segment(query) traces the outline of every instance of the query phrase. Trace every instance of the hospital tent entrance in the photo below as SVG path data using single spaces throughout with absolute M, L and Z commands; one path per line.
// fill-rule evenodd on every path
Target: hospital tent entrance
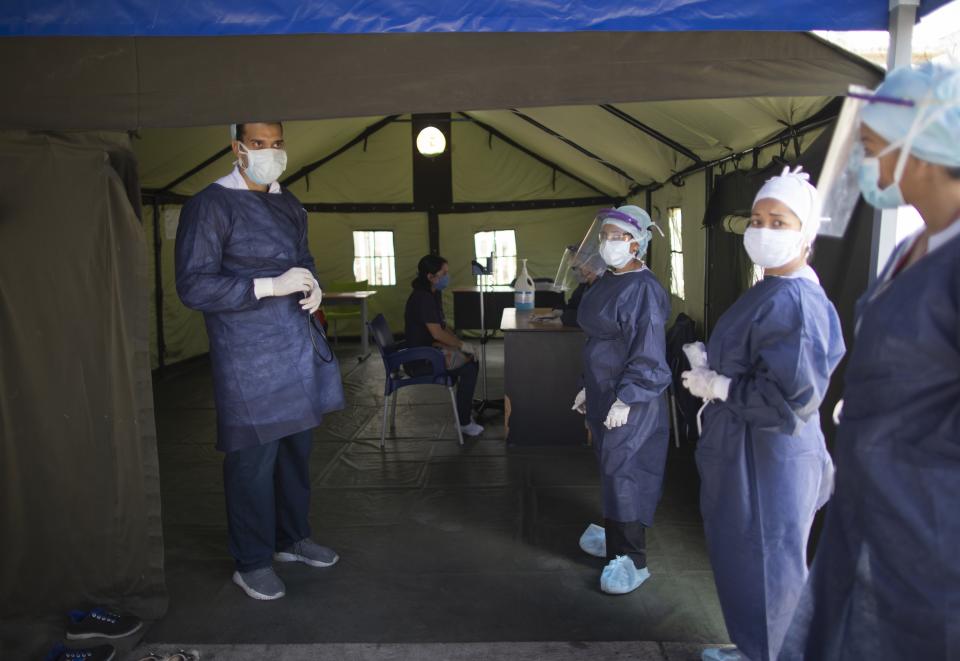
M 850 83 L 875 84 L 878 71 L 809 35 L 760 33 L 386 35 L 267 38 L 89 39 L 0 41 L 5 56 L 25 55 L 36 78 L 67 53 L 98 66 L 99 94 L 84 99 L 84 67 L 59 81 L 64 88 L 23 87 L 22 104 L 0 110 L 4 126 L 43 132 L 5 131 L 2 146 L 23 153 L 22 165 L 3 178 L 2 296 L 3 539 L 2 589 L 20 628 L 4 640 L 35 651 L 52 629 L 23 629 L 42 614 L 103 600 L 159 620 L 146 634 L 151 642 L 245 643 L 591 641 L 723 642 L 725 635 L 703 546 L 689 443 L 672 452 L 664 500 L 649 542 L 652 580 L 633 596 L 616 599 L 598 592 L 599 561 L 583 555 L 575 543 L 586 522 L 598 520 L 597 479 L 590 448 L 510 449 L 494 416 L 482 439 L 457 448 L 443 392 L 401 396 L 397 433 L 382 454 L 377 447 L 383 371 L 375 356 L 359 363 L 355 342 L 338 346 L 350 406 L 320 427 L 312 458 L 315 538 L 339 550 L 342 562 L 330 570 L 282 567 L 289 595 L 273 605 L 249 601 L 230 583 L 218 454 L 212 449 L 215 422 L 202 318 L 180 306 L 172 283 L 173 239 L 184 201 L 230 169 L 225 123 L 239 118 L 286 118 L 289 186 L 309 211 L 311 247 L 323 282 L 367 281 L 377 291 L 370 308 L 401 330 L 402 309 L 418 258 L 434 249 L 450 260 L 453 287 L 475 284 L 468 269 L 480 242 L 493 237 L 514 249 L 500 255 L 504 263 L 525 257 L 535 276 L 553 276 L 564 247 L 580 240 L 597 208 L 629 202 L 648 209 L 667 235 L 654 240 L 650 266 L 671 294 L 674 314 L 685 312 L 703 327 L 711 315 L 710 251 L 723 224 L 702 228 L 718 179 L 801 158 L 837 114 L 836 96 Z M 448 135 L 447 198 L 420 188 L 412 129 L 427 116 Z M 270 53 L 286 84 L 251 94 L 221 63 L 250 61 L 250 43 Z M 366 239 L 383 232 L 386 254 L 358 255 Z M 491 394 L 496 396 L 502 354 L 491 351 Z M 375 276 L 362 266 L 366 258 L 391 265 Z M 72 307 L 55 312 L 46 305 L 62 296 Z M 360 333 L 349 319 L 338 330 L 346 338 Z M 69 117 L 55 107 L 76 100 Z M 134 71 L 141 84 L 124 88 Z

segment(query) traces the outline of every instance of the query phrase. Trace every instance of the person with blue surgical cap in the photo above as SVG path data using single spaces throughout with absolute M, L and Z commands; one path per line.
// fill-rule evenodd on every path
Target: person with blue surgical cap
M 600 211 L 594 224 L 600 240 L 599 254 L 610 270 L 585 291 L 576 318 L 587 337 L 583 355 L 584 387 L 576 396 L 573 408 L 586 416 L 600 466 L 604 527 L 591 524 L 579 541 L 583 551 L 609 560 L 599 579 L 602 592 L 623 595 L 638 588 L 650 575 L 646 559 L 646 528 L 652 525 L 656 506 L 660 497 L 668 444 L 669 424 L 665 392 L 672 379 L 666 359 L 665 328 L 670 312 L 669 297 L 644 262 L 653 224 L 645 210 L 632 205 Z
M 310 320 L 323 297 L 307 242 L 307 214 L 295 197 L 277 182 L 288 161 L 280 123 L 250 123 L 231 126 L 232 148 L 237 160 L 233 171 L 191 198 L 182 209 L 175 243 L 176 289 L 185 306 L 203 312 L 209 341 L 217 422 L 217 448 L 225 452 L 223 468 L 230 550 L 237 566 L 232 579 L 248 596 L 262 601 L 284 597 L 285 587 L 272 568 L 272 562 L 300 562 L 316 567 L 330 566 L 339 559 L 335 551 L 311 541 L 308 514 L 310 499 L 309 457 L 313 431 L 324 414 L 345 406 L 337 361 Z
M 807 262 L 820 221 L 820 201 L 805 172 L 787 169 L 766 182 L 756 195 L 743 243 L 751 261 L 764 268 L 764 279 L 745 292 L 719 319 L 705 348 L 701 342 L 683 347 L 694 368 L 681 374 L 685 388 L 706 401 L 695 458 L 701 478 L 700 502 L 709 555 L 727 630 L 737 649 L 706 648 L 702 659 L 768 661 L 776 658 L 807 575 L 806 548 L 815 513 L 828 499 L 834 469 L 825 445 L 818 412 L 832 374 L 845 351 L 838 314 Z
M 897 247 L 884 270 L 858 303 L 855 343 L 845 371 L 844 397 L 835 446 L 837 483 L 807 583 L 780 657 L 785 661 L 960 659 L 960 467 L 960 69 L 927 63 L 919 67 L 894 70 L 866 101 L 858 133 L 863 152 L 859 182 L 865 199 L 881 209 L 912 203 L 924 221 L 924 227 Z

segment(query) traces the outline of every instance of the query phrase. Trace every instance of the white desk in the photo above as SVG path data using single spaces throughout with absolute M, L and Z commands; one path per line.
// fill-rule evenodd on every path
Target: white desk
M 359 304 L 361 313 L 361 360 L 367 356 L 369 352 L 369 334 L 367 325 L 368 319 L 368 307 L 367 300 L 378 292 L 374 290 L 367 291 L 335 292 L 328 292 L 324 291 L 323 295 L 322 304 L 331 306 L 342 305 L 355 305 Z

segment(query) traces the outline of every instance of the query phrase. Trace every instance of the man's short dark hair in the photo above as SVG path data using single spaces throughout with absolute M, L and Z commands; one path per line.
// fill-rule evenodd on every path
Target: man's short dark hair
M 246 124 L 238 123 L 236 126 L 236 140 L 240 142 L 244 141 L 245 132 L 245 128 Z M 275 124 L 280 126 L 282 131 L 283 126 L 282 122 L 276 121 L 270 121 L 266 122 L 257 122 L 260 123 L 271 124 Z

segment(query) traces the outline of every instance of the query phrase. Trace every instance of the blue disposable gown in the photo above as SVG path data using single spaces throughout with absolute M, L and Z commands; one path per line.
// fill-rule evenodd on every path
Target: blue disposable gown
M 587 418 L 601 470 L 603 517 L 622 522 L 639 522 L 650 527 L 660 497 L 670 428 L 664 392 L 671 382 L 671 373 L 666 361 L 665 328 L 670 312 L 668 296 L 651 272 L 645 269 L 618 275 L 610 273 L 595 282 L 584 294 L 578 310 L 577 320 L 587 336 L 583 357 Z M 627 424 L 609 431 L 602 425 L 616 398 L 631 406 Z
M 831 501 L 808 582 L 780 658 L 786 660 L 832 661 L 925 659 L 960 659 L 960 386 L 960 237 L 955 237 L 886 283 L 874 284 L 861 301 L 856 340 L 845 374 L 844 405 L 835 446 L 838 486 Z
M 195 196 L 183 207 L 177 232 L 175 258 L 177 292 L 186 306 L 203 312 L 209 340 L 218 426 L 217 449 L 231 451 L 259 445 L 317 426 L 325 413 L 343 407 L 343 392 L 336 361 L 324 363 L 312 347 L 306 316 L 298 304 L 299 295 L 255 298 L 252 279 L 277 276 L 295 266 L 317 271 L 308 249 L 306 212 L 291 193 L 270 194 L 246 190 L 231 190 L 214 183 Z M 317 338 L 321 352 L 330 352 L 323 339 Z
M 727 400 L 710 404 L 703 413 L 703 431 L 695 455 L 701 478 L 701 508 L 712 567 L 730 640 L 752 661 L 775 659 L 807 576 L 806 547 L 815 512 L 826 501 L 832 481 L 832 463 L 825 446 L 818 411 L 832 373 L 845 351 L 838 315 L 819 284 L 805 278 L 768 277 L 748 290 L 721 316 L 711 336 L 707 352 L 711 369 L 732 379 Z

